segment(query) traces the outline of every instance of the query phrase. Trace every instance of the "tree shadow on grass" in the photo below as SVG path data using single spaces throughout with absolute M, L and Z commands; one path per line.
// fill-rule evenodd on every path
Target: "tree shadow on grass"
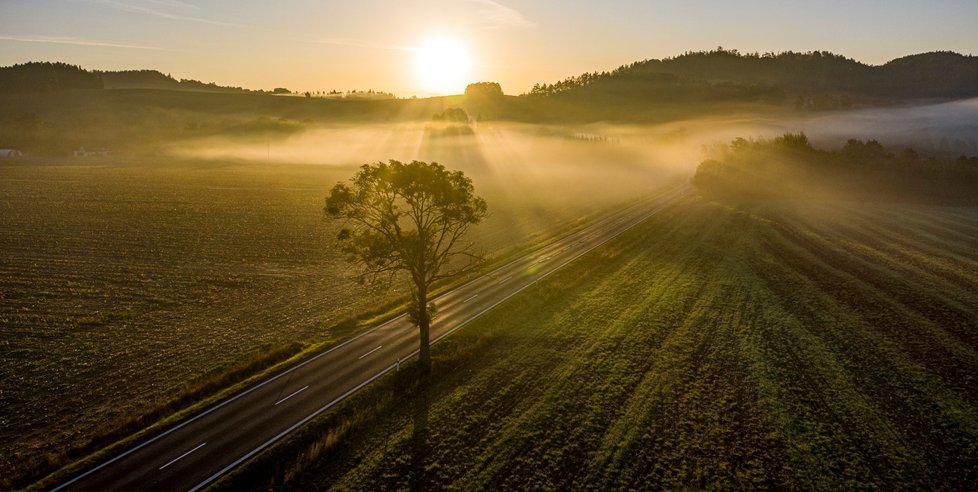
M 431 449 L 430 442 L 429 414 L 431 393 L 426 383 L 420 383 L 412 403 L 413 430 L 411 438 L 411 465 L 408 480 L 410 489 L 415 491 L 426 490 L 430 488 L 427 466 L 430 460 L 430 453 Z

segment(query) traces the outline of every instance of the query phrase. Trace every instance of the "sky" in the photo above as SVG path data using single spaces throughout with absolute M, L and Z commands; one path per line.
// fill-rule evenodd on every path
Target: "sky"
M 404 96 L 459 92 L 467 82 L 497 81 L 509 95 L 528 91 L 534 83 L 552 82 L 585 72 L 607 70 L 639 60 L 674 56 L 687 51 L 722 47 L 747 52 L 828 50 L 874 65 L 913 53 L 942 50 L 978 55 L 978 0 L 830 0 L 810 1 L 742 0 L 737 2 L 706 0 L 414 0 L 392 1 L 370 0 L 0 0 L 0 67 L 30 61 L 59 61 L 99 70 L 154 69 L 177 77 L 255 89 L 283 87 L 298 91 L 373 89 Z

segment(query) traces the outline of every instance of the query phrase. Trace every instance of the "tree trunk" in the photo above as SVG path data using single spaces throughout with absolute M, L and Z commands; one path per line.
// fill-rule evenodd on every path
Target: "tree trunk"
M 427 378 L 431 371 L 430 348 L 430 335 L 429 337 L 431 317 L 428 308 L 427 293 L 425 287 L 418 290 L 418 304 L 419 314 L 418 318 L 419 336 L 419 360 L 420 366 L 419 375 L 422 379 Z

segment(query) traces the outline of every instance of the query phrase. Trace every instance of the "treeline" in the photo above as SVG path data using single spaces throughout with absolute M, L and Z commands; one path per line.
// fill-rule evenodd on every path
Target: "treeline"
M 710 150 L 711 157 L 700 164 L 693 178 L 693 183 L 702 194 L 713 198 L 738 201 L 749 201 L 788 198 L 827 198 L 853 200 L 885 200 L 940 204 L 978 204 L 978 157 L 925 156 L 910 147 L 894 153 L 875 140 L 866 141 L 851 139 L 840 149 L 827 151 L 814 148 L 804 133 L 794 134 L 790 133 L 773 139 L 748 140 L 741 138 Z
M 57 62 L 30 62 L 23 64 L 6 67 L 0 67 L 0 93 L 44 92 L 49 91 L 80 89 L 103 89 L 102 77 L 97 73 L 87 71 L 78 66 Z
M 839 98 L 843 95 L 855 95 L 876 98 L 960 98 L 978 96 L 978 57 L 966 56 L 951 52 L 935 52 L 908 56 L 893 60 L 881 66 L 870 66 L 843 56 L 823 51 L 740 54 L 737 50 L 720 49 L 691 52 L 672 58 L 645 60 L 622 66 L 612 71 L 586 73 L 551 84 L 535 84 L 528 96 L 551 96 L 576 92 L 591 92 L 639 89 L 643 86 L 697 87 L 700 92 L 718 97 L 741 98 L 750 96 L 780 101 L 787 94 L 794 96 L 800 95 L 808 100 L 821 96 L 812 106 L 846 106 L 846 101 L 826 103 L 826 97 Z
M 454 107 L 452 108 L 448 108 L 443 111 L 432 116 L 432 121 L 441 121 L 455 123 L 469 124 L 471 120 L 468 114 L 461 108 Z
M 169 75 L 155 70 L 128 70 L 124 71 L 94 71 L 101 76 L 104 89 L 130 89 L 139 88 L 185 90 L 232 92 L 250 92 L 249 90 L 238 87 L 221 86 L 214 83 L 206 83 L 192 79 L 176 79 Z
M 468 136 L 474 134 L 474 130 L 471 125 L 472 121 L 468 114 L 464 109 L 456 107 L 451 107 L 433 115 L 429 124 L 425 128 L 425 136 L 433 138 L 452 137 Z
M 663 103 L 725 101 L 764 102 L 771 104 L 778 104 L 785 100 L 786 94 L 783 89 L 771 85 L 726 81 L 712 81 L 690 78 L 668 73 L 635 73 L 618 70 L 613 72 L 587 73 L 552 84 L 535 85 L 528 94 L 531 99 L 541 97 L 557 96 L 565 100 L 608 103 Z
M 221 92 L 263 92 L 202 82 L 194 79 L 177 79 L 155 70 L 93 71 L 85 70 L 79 66 L 56 62 L 30 62 L 6 67 L 0 67 L 0 91 L 9 93 L 48 92 L 69 90 L 114 89 L 160 89 Z

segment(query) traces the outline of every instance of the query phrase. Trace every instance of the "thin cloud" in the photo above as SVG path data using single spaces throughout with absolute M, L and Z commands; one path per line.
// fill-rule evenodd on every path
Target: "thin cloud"
M 86 46 L 152 50 L 165 50 L 165 48 L 151 46 L 127 44 L 85 39 L 65 37 L 29 36 L 7 35 L 0 35 L 0 40 L 22 42 Z
M 170 20 L 200 23 L 228 27 L 242 27 L 246 28 L 250 26 L 209 19 L 184 13 L 189 10 L 200 11 L 198 6 L 184 2 L 171 0 L 140 0 L 132 1 L 110 0 L 87 0 L 88 2 L 102 5 L 122 11 L 146 15 Z M 181 10 L 184 12 L 175 12 L 171 10 Z
M 501 4 L 493 0 L 466 0 L 470 3 L 476 4 L 481 7 L 478 11 L 479 15 L 487 22 L 487 27 L 491 28 L 514 27 L 532 27 L 537 24 L 525 18 L 523 14 L 515 9 Z
M 200 10 L 200 7 L 194 4 L 177 0 L 143 0 L 144 2 L 162 6 L 187 9 Z
M 390 50 L 407 51 L 416 49 L 415 47 L 378 43 L 364 40 L 348 38 L 322 38 L 314 40 L 315 43 L 343 46 Z

